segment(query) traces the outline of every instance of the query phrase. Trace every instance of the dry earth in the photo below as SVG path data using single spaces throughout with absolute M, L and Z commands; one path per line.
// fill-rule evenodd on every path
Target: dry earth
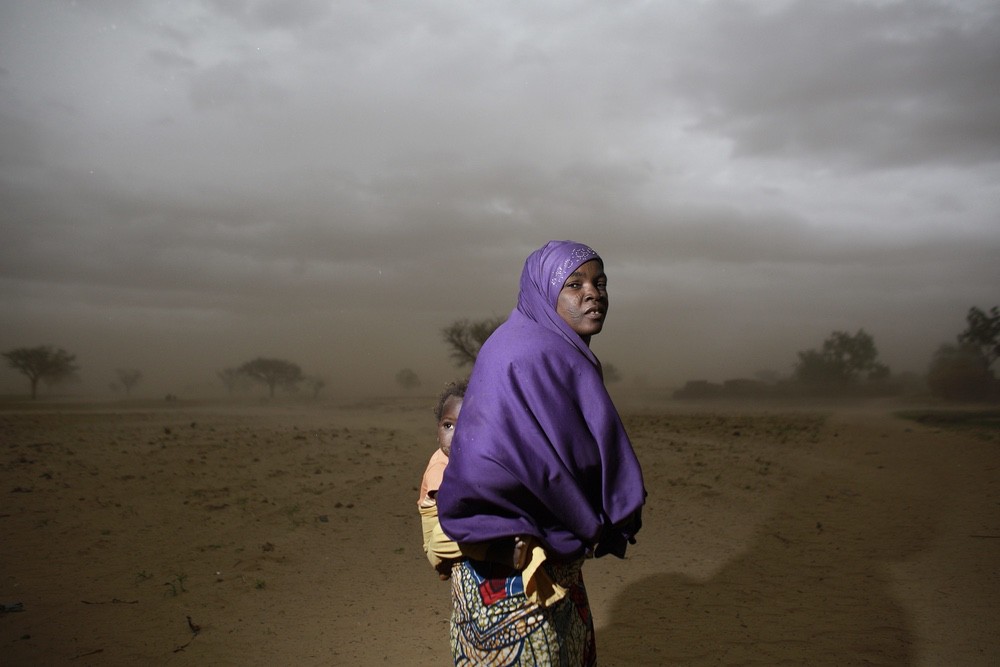
M 0 663 L 7 665 L 447 665 L 449 593 L 423 559 L 415 497 L 420 475 L 433 447 L 432 398 L 379 400 L 363 404 L 7 404 L 0 406 L 0 604 L 20 610 L 0 613 Z M 1000 665 L 1000 488 L 998 431 L 961 432 L 898 419 L 889 406 L 792 408 L 663 404 L 622 409 L 645 473 L 649 498 L 639 542 L 625 561 L 600 558 L 585 568 L 596 621 L 601 665 Z

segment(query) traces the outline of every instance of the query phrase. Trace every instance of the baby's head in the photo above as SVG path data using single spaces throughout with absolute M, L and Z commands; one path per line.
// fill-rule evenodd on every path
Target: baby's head
M 462 381 L 449 383 L 440 396 L 435 411 L 435 416 L 437 420 L 437 438 L 440 449 L 449 456 L 452 439 L 462 405 L 468 381 L 463 379 Z

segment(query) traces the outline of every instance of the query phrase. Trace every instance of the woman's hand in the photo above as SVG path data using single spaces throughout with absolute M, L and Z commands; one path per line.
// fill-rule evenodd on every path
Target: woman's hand
M 452 559 L 444 560 L 434 567 L 441 581 L 446 581 L 450 579 L 453 565 L 459 561 Z
M 600 557 L 610 553 L 620 558 L 624 558 L 628 545 L 636 543 L 635 535 L 640 529 L 642 524 L 641 507 L 623 521 L 604 531 L 594 551 L 594 557 Z

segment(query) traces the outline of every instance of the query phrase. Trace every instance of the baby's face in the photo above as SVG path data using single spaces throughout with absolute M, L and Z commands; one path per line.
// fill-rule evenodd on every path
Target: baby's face
M 450 455 L 451 442 L 463 402 L 462 397 L 450 396 L 444 403 L 437 429 L 437 438 L 440 449 L 447 455 Z

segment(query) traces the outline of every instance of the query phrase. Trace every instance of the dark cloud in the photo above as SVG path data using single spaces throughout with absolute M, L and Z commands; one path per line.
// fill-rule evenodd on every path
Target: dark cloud
M 78 352 L 94 388 L 116 367 L 143 367 L 150 387 L 213 383 L 213 369 L 262 354 L 285 355 L 364 390 L 386 391 L 403 365 L 442 381 L 453 374 L 439 330 L 453 318 L 504 315 L 513 307 L 523 257 L 551 237 L 591 242 L 606 258 L 613 291 L 612 320 L 594 347 L 628 377 L 642 374 L 657 384 L 788 369 L 798 350 L 815 346 L 832 330 L 869 329 L 893 368 L 921 370 L 937 343 L 955 338 L 969 305 L 996 305 L 1000 166 L 999 12 L 989 2 L 713 2 L 693 4 L 594 3 L 590 6 L 214 1 L 181 3 L 103 2 L 0 5 L 0 302 L 5 318 L 0 349 L 49 341 Z
M 296 2 L 286 2 L 279 0 L 206 0 L 205 4 L 222 14 L 230 17 L 250 29 L 285 29 L 307 27 L 321 20 L 331 13 L 331 4 L 322 0 L 300 0 Z
M 745 3 L 732 3 L 705 23 L 709 39 L 685 41 L 689 56 L 675 71 L 673 80 L 692 95 L 693 104 L 701 113 L 697 125 L 733 138 L 737 156 L 772 155 L 818 162 L 870 167 L 902 167 L 924 164 L 997 162 L 1000 158 L 1000 12 L 996 6 L 921 1 L 890 3 L 789 3 L 780 11 L 765 11 Z
M 172 74 L 176 72 L 181 72 L 193 70 L 197 67 L 197 63 L 192 59 L 180 53 L 161 48 L 156 48 L 149 51 L 147 55 L 150 63 L 160 70 Z
M 194 75 L 191 81 L 191 99 L 195 109 L 223 109 L 227 107 L 241 107 L 254 106 L 259 100 L 279 101 L 287 96 L 279 86 L 270 83 L 258 76 L 255 63 L 221 63 Z

